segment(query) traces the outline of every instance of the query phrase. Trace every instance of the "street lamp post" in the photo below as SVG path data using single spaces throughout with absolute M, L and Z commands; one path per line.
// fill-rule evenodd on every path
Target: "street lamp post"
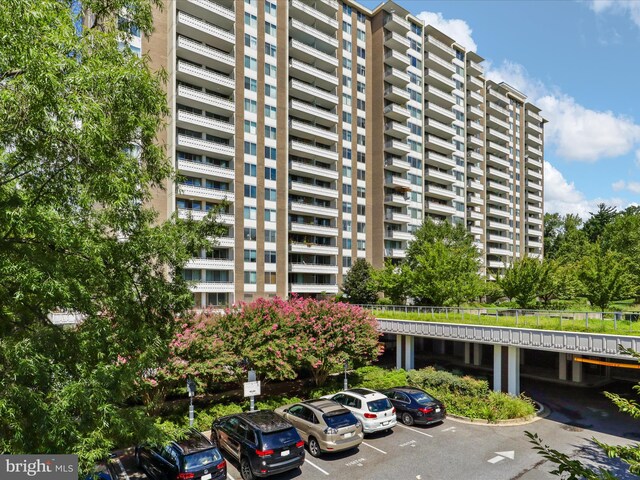
M 348 360 L 345 360 L 344 365 L 344 390 L 347 390 L 348 388 L 347 370 L 348 368 Z
M 192 428 L 194 421 L 194 413 L 193 398 L 195 394 L 196 386 L 195 382 L 191 378 L 187 378 L 187 388 L 190 400 L 189 413 L 189 424 Z

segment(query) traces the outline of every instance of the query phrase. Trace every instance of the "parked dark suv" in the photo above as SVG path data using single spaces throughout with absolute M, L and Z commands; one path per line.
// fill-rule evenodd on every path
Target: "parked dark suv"
M 227 465 L 218 448 L 194 428 L 185 439 L 173 442 L 163 447 L 156 447 L 145 445 L 138 446 L 135 451 L 136 461 L 139 467 L 143 469 L 148 476 L 156 480 L 223 480 L 227 478 Z
M 305 456 L 304 443 L 293 425 L 276 414 L 272 411 L 267 410 L 237 414 L 223 417 L 213 422 L 210 439 L 240 462 L 240 472 L 244 480 L 251 480 L 257 477 L 264 477 L 302 467 Z
M 425 425 L 441 422 L 446 418 L 446 410 L 444 404 L 423 390 L 412 387 L 397 387 L 382 391 L 391 401 L 396 410 L 397 418 L 406 425 L 420 424 Z

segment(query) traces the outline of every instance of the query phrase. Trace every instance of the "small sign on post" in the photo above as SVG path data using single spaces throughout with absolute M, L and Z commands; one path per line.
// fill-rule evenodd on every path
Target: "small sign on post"
M 261 394 L 261 388 L 260 381 L 256 380 L 257 376 L 255 370 L 250 370 L 248 373 L 248 380 L 250 381 L 244 383 L 244 397 L 250 397 L 250 411 L 255 411 L 255 396 Z

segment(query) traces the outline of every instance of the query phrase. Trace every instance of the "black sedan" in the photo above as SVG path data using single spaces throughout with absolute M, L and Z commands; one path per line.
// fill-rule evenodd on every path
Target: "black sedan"
M 441 422 L 446 418 L 446 410 L 444 404 L 426 392 L 420 389 L 412 387 L 395 387 L 381 392 L 391 400 L 391 401 L 396 410 L 396 415 L 399 420 L 406 425 L 420 424 L 425 425 Z
M 161 447 L 156 447 L 145 445 L 137 446 L 135 452 L 137 464 L 151 478 L 155 480 L 223 480 L 227 478 L 227 465 L 218 448 L 199 432 L 192 429 L 185 439 L 173 442 Z

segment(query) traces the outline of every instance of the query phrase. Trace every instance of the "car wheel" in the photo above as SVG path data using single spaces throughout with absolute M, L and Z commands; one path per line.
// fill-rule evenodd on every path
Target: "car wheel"
M 244 480 L 254 480 L 254 474 L 253 474 L 249 460 L 247 458 L 243 458 L 241 461 L 240 470 L 241 475 Z
M 310 437 L 308 441 L 308 445 L 309 453 L 314 457 L 319 457 L 322 453 L 318 442 L 314 437 Z
M 412 415 L 410 413 L 404 412 L 401 417 L 401 419 L 402 423 L 408 426 L 410 426 L 414 424 L 414 420 Z

